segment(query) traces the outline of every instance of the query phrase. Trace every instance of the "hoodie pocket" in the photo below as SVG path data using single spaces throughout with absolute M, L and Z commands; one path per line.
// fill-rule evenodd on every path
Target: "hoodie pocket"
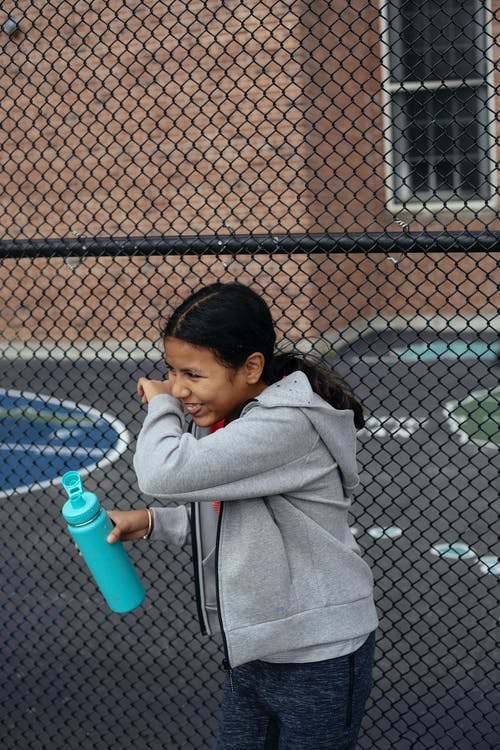
M 226 514 L 227 528 L 226 532 L 221 538 L 219 569 L 221 591 L 223 595 L 223 609 L 222 613 L 227 628 L 260 624 L 286 618 L 297 612 L 297 603 L 287 551 L 281 532 L 265 501 L 245 501 L 240 514 Z

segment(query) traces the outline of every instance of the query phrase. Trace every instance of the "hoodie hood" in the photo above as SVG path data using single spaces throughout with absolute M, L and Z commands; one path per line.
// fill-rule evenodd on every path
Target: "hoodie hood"
M 341 474 L 342 484 L 347 498 L 359 482 L 355 457 L 356 453 L 356 430 L 354 424 L 354 414 L 352 410 L 337 410 L 314 392 L 306 375 L 300 371 L 295 371 L 280 381 L 267 387 L 257 399 L 248 403 L 242 411 L 242 416 L 250 409 L 258 404 L 267 408 L 288 407 L 298 407 L 305 414 L 328 449 L 337 465 Z

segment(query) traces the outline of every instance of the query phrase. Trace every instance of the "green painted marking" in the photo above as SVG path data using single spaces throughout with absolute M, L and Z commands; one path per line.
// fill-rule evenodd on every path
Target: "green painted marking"
M 460 430 L 472 440 L 481 444 L 489 443 L 500 447 L 500 386 L 491 391 L 480 391 L 473 394 L 450 408 L 449 417 L 460 425 Z

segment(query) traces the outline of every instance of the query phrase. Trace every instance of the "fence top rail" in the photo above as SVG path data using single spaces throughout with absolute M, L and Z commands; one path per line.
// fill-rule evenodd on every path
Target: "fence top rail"
M 468 232 L 402 232 L 366 233 L 259 235 L 212 235 L 132 237 L 88 237 L 47 239 L 0 240 L 0 259 L 51 257 L 127 256 L 162 255 L 180 256 L 189 255 L 199 256 L 217 254 L 244 255 L 285 253 L 289 255 L 298 254 L 337 254 L 396 252 L 404 253 L 463 252 L 500 252 L 500 231 Z

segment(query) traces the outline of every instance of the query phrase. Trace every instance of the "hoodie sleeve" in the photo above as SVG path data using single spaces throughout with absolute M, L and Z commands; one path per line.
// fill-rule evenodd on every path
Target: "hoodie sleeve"
M 140 490 L 146 494 L 179 504 L 217 500 L 224 501 L 255 498 L 270 494 L 282 494 L 300 489 L 304 481 L 304 459 L 313 449 L 320 438 L 301 409 L 294 407 L 269 408 L 257 405 L 223 429 L 199 439 L 185 432 L 182 408 L 177 400 L 167 395 L 158 395 L 151 400 L 143 427 L 138 438 L 134 464 Z
M 180 546 L 184 545 L 188 537 L 190 529 L 190 521 L 188 507 L 184 505 L 179 506 L 163 508 L 154 507 L 154 527 L 150 538 L 152 541 L 161 540 L 167 542 L 169 545 Z

